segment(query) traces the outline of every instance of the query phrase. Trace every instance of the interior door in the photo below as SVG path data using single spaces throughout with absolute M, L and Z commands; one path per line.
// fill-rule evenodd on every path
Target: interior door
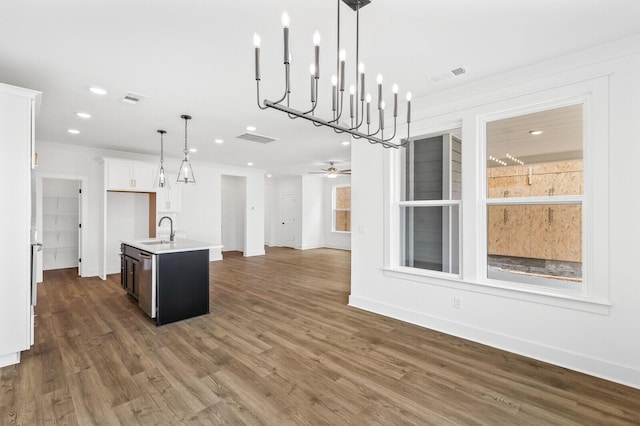
M 296 203 L 295 194 L 283 193 L 281 196 L 282 214 L 281 227 L 283 243 L 283 246 L 295 248 L 296 240 L 295 236 L 296 222 Z
M 78 192 L 79 192 L 78 201 L 78 218 L 79 216 L 78 225 L 78 274 L 81 278 L 82 276 L 83 265 L 82 260 L 82 235 L 83 231 L 82 226 L 82 216 L 83 208 L 82 210 L 83 200 L 82 186 L 81 183 Z

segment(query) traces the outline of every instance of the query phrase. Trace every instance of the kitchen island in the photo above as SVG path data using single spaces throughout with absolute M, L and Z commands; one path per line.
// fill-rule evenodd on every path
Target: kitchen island
M 209 243 L 184 239 L 170 241 L 163 239 L 149 239 L 140 241 L 121 241 L 121 284 L 133 298 L 138 301 L 138 306 L 150 317 L 156 319 L 156 325 L 162 325 L 209 313 L 209 249 L 221 247 Z

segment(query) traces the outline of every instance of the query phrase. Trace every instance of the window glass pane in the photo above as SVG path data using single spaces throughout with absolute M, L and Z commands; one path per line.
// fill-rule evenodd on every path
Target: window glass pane
M 575 105 L 494 121 L 487 123 L 487 144 L 486 148 L 487 180 L 487 198 L 545 196 L 582 195 L 583 190 L 583 105 Z
M 337 232 L 350 232 L 350 186 L 339 186 L 334 188 L 334 228 L 333 230 Z
M 335 231 L 344 232 L 350 232 L 350 210 L 335 210 Z
M 350 209 L 350 185 L 345 187 L 335 187 L 335 198 L 336 196 L 335 203 L 336 209 Z
M 460 129 L 456 129 L 444 134 L 429 136 L 411 141 L 406 148 L 404 201 L 433 200 L 459 200 L 461 192 L 461 141 L 459 137 Z
M 403 240 L 401 248 L 400 265 L 415 268 L 459 274 L 459 254 L 460 250 L 459 243 L 459 206 L 401 206 L 400 214 L 401 220 L 401 233 Z
M 500 120 L 487 123 L 486 163 L 487 167 L 487 198 L 492 199 L 506 198 L 553 197 L 561 201 L 563 196 L 578 196 L 584 194 L 583 139 L 583 104 L 564 107 Z M 487 206 L 487 278 L 566 289 L 580 290 L 582 281 L 582 204 L 568 201 L 560 204 L 504 204 Z
M 488 278 L 534 284 L 546 284 L 554 287 L 579 290 L 582 279 L 582 206 L 578 204 L 536 204 L 532 205 L 488 205 L 487 217 L 488 241 Z

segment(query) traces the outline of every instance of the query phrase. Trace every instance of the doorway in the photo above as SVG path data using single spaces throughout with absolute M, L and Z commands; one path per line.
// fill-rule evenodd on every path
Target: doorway
M 82 195 L 82 180 L 59 178 L 41 178 L 39 195 L 40 208 L 35 210 L 41 212 L 40 225 L 36 227 L 40 230 L 39 240 L 43 245 L 39 264 L 43 266 L 38 272 L 38 282 L 42 281 L 42 271 L 69 268 L 78 268 L 78 274 L 82 277 L 82 214 L 83 210 Z
M 244 253 L 246 248 L 246 177 L 223 175 L 221 177 L 221 240 L 223 247 L 223 252 L 234 251 L 239 251 Z

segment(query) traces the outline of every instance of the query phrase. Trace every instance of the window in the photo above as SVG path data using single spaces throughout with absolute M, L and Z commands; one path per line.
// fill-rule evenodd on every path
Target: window
M 610 305 L 609 269 L 609 79 L 605 76 L 545 88 L 543 81 L 537 89 L 495 99 L 493 95 L 464 107 L 464 101 L 434 106 L 417 127 L 416 136 L 401 150 L 387 150 L 388 173 L 385 177 L 385 221 L 388 225 L 385 235 L 384 275 L 392 278 L 592 312 L 607 313 Z
M 582 283 L 582 238 L 583 166 L 583 104 L 578 104 L 486 122 L 486 156 L 487 278 L 491 279 L 579 291 Z
M 403 200 L 399 203 L 399 215 L 401 242 L 399 265 L 407 267 L 457 274 L 459 273 L 460 241 L 461 164 L 461 146 L 460 129 L 452 131 L 420 137 L 410 141 L 405 151 Z
M 350 232 L 351 213 L 350 210 L 351 205 L 350 186 L 346 185 L 347 186 L 335 186 L 333 192 L 333 216 L 334 220 L 333 232 Z

